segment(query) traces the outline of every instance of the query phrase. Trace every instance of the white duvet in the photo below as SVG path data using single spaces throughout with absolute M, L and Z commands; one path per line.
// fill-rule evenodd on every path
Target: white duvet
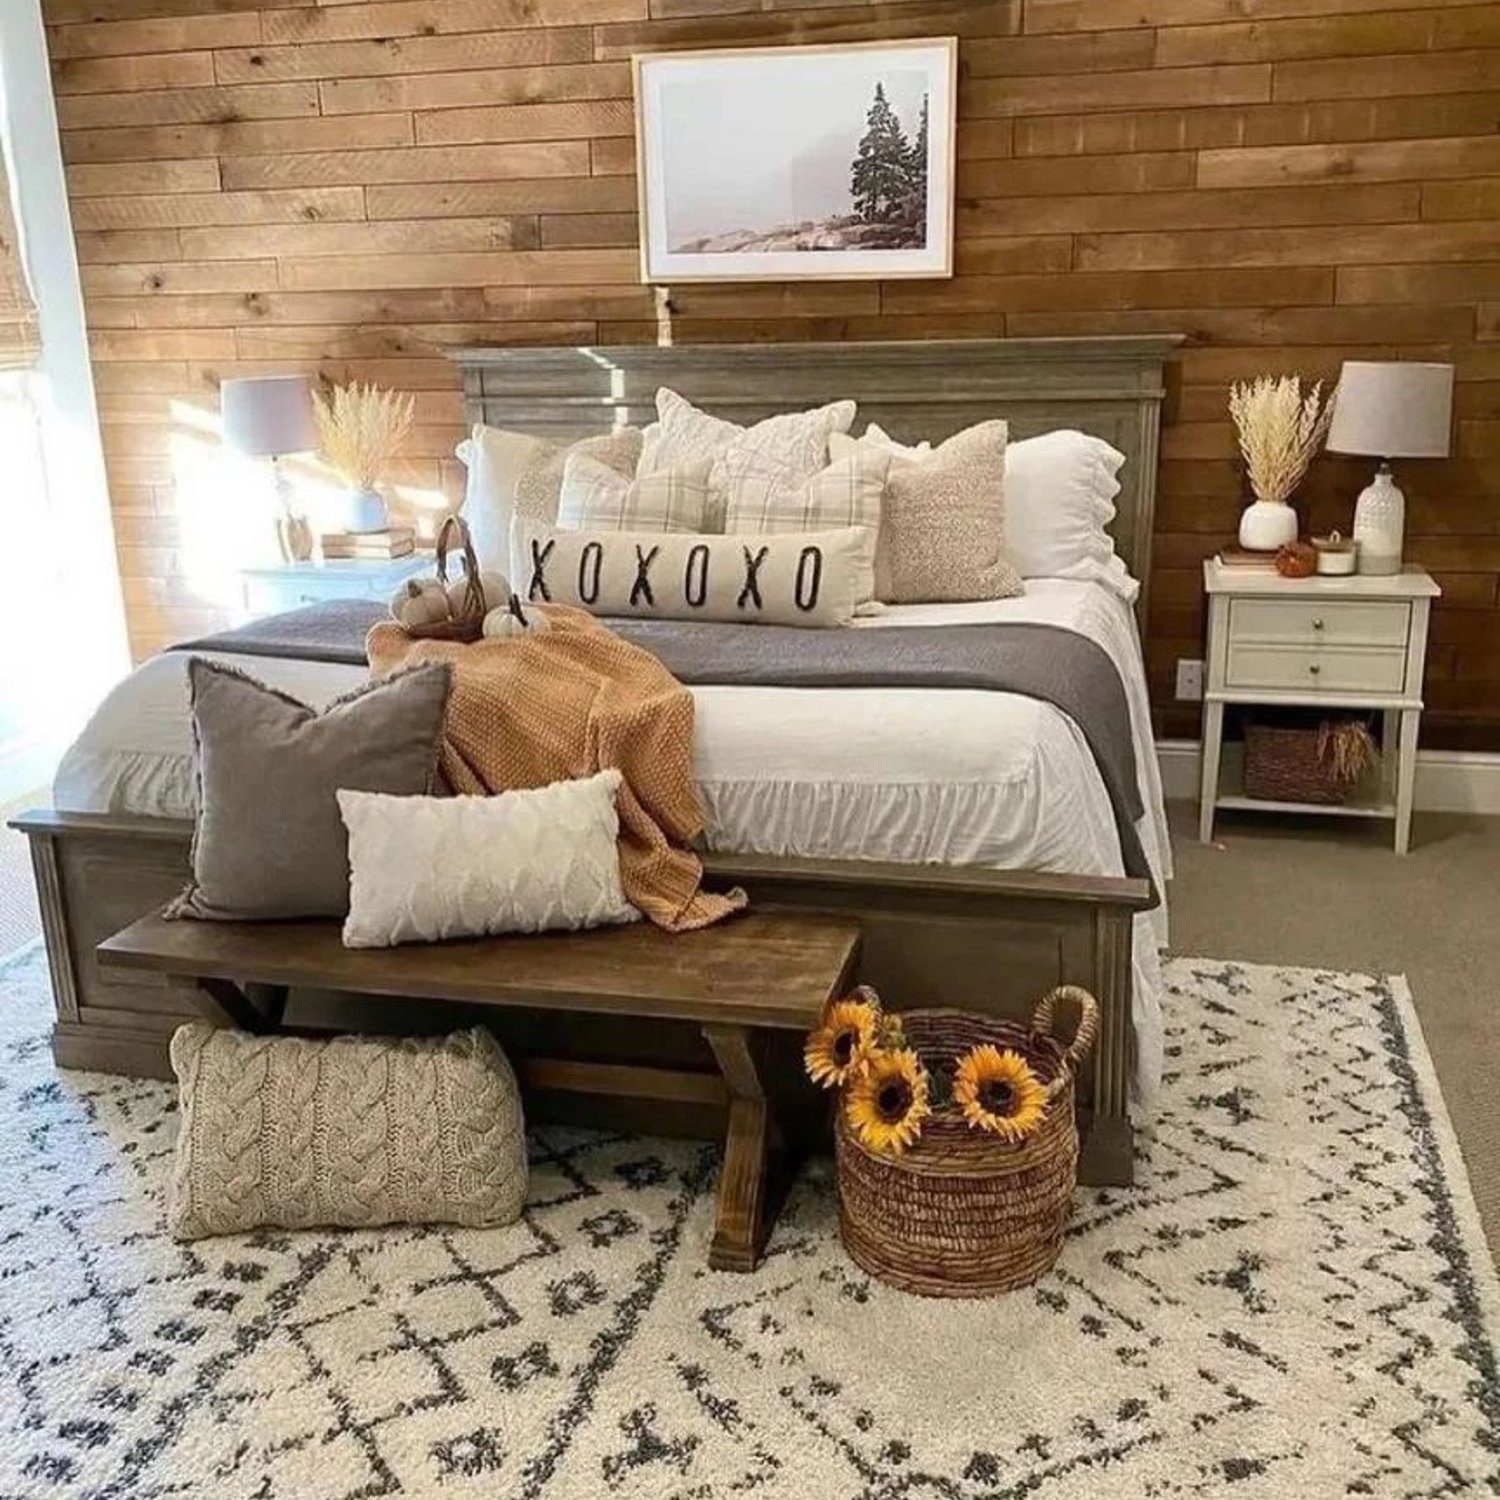
M 709 845 L 716 850 L 1094 874 L 1122 874 L 1121 854 L 1110 803 L 1088 746 L 1073 721 L 1052 706 L 1023 696 L 975 690 L 694 687 L 696 706 L 695 771 L 705 807 Z M 61 762 L 53 789 L 60 809 L 189 818 L 195 811 L 185 653 L 166 653 L 149 660 L 112 690 Z M 1129 696 L 1144 817 L 1138 829 L 1160 891 L 1170 876 L 1170 853 L 1138 638 L 1130 607 L 1098 583 L 1029 579 L 1022 597 L 978 604 L 895 606 L 853 628 L 1017 620 L 1056 624 L 1087 634 L 1110 654 Z M 1165 905 L 1136 919 L 1134 1016 L 1138 1047 L 1137 1094 L 1149 1100 L 1161 1070 L 1159 951 L 1167 939 Z M 362 681 L 362 668 L 293 660 L 222 656 L 267 683 L 318 707 Z

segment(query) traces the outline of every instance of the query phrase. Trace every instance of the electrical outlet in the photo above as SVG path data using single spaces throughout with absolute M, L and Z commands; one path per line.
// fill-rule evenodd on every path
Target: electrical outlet
M 1179 659 L 1176 668 L 1176 700 L 1181 701 L 1201 701 L 1203 697 L 1204 683 L 1204 662 L 1198 659 Z

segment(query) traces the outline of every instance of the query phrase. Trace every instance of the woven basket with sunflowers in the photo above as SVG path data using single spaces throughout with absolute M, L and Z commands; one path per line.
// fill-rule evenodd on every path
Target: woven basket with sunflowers
M 1063 985 L 1043 998 L 1028 1025 L 946 1008 L 889 1014 L 868 987 L 831 1004 L 805 1046 L 805 1067 L 814 1081 L 839 1092 L 836 1139 L 841 1235 L 851 1257 L 866 1271 L 901 1289 L 930 1295 L 983 1296 L 1029 1284 L 1051 1267 L 1059 1252 L 1076 1182 L 1075 1074 L 1092 1047 L 1097 1028 L 1097 1004 L 1085 990 Z M 1052 1035 L 1057 1010 L 1066 1003 L 1077 1012 L 1067 1044 Z

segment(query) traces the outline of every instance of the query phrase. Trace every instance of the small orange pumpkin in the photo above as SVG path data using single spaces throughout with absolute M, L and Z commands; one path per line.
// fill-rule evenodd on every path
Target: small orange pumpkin
M 1275 568 L 1282 577 L 1297 579 L 1309 577 L 1315 572 L 1317 563 L 1317 552 L 1312 546 L 1300 541 L 1286 544 L 1279 549 L 1275 557 Z

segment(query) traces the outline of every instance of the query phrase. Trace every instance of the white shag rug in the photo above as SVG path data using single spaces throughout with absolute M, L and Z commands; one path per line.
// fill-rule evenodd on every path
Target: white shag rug
M 717 1154 L 709 1147 L 546 1130 L 535 1135 L 531 1201 L 523 1222 L 499 1231 L 277 1232 L 177 1246 L 163 1232 L 162 1198 L 175 1128 L 170 1087 L 54 1070 L 47 1047 L 46 967 L 35 949 L 0 970 L 0 1495 L 282 1500 L 398 1496 L 682 1500 L 918 1500 L 1416 1497 L 1500 1492 L 1496 1282 L 1448 1122 L 1402 981 L 1189 959 L 1169 964 L 1168 1077 L 1133 1189 L 1080 1191 L 1075 1225 L 1058 1268 L 1034 1288 L 989 1302 L 927 1302 L 873 1284 L 840 1252 L 827 1165 L 803 1176 L 759 1273 L 741 1277 L 704 1270 Z

